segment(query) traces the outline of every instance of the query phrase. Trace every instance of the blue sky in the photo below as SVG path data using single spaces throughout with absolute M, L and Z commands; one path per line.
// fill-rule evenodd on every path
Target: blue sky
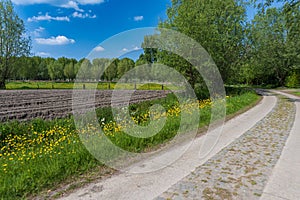
M 105 50 L 97 47 L 100 43 L 113 36 L 127 30 L 145 27 L 156 27 L 160 19 L 165 19 L 167 6 L 172 4 L 170 0 L 11 0 L 15 5 L 16 12 L 24 20 L 28 35 L 32 38 L 32 52 L 36 55 L 44 57 L 53 57 L 57 58 L 62 56 L 79 59 L 86 57 L 96 46 L 99 52 Z M 118 45 L 120 49 L 124 53 L 140 49 L 140 43 L 131 42 L 124 42 L 124 46 L 121 44 Z
M 160 19 L 166 19 L 166 8 L 171 5 L 171 0 L 11 0 L 15 4 L 15 8 L 19 16 L 24 20 L 26 29 L 32 40 L 32 54 L 44 57 L 66 57 L 80 59 L 88 56 L 91 51 L 96 48 L 97 52 L 105 57 L 115 57 L 102 47 L 98 45 L 113 36 L 122 32 L 133 29 L 147 27 L 156 27 Z M 143 31 L 136 31 L 140 34 L 135 37 L 125 38 L 118 44 L 115 44 L 115 51 L 117 56 L 121 53 L 125 54 L 129 57 L 137 58 L 142 51 L 140 49 Z M 247 13 L 250 18 L 253 18 L 255 11 L 248 8 Z

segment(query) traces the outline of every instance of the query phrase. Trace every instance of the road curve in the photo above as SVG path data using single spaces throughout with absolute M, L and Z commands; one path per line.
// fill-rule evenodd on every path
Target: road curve
M 300 199 L 300 98 L 283 92 L 275 91 L 271 91 L 273 92 L 287 97 L 294 101 L 296 105 L 296 114 L 294 124 L 278 162 L 273 169 L 272 174 L 264 190 L 262 195 L 261 200 L 283 200 L 281 199 L 290 200 L 296 200 Z
M 147 160 L 132 166 L 127 173 L 123 173 L 116 175 L 111 178 L 95 183 L 86 186 L 67 196 L 60 198 L 64 200 L 91 199 L 128 199 L 132 200 L 137 199 L 152 199 L 160 195 L 172 186 L 194 171 L 198 167 L 202 165 L 225 148 L 267 116 L 274 108 L 277 104 L 277 97 L 272 95 L 266 95 L 258 105 L 246 112 L 226 122 L 224 126 L 220 139 L 214 149 L 204 158 L 200 159 L 199 156 L 200 147 L 204 138 L 204 136 L 196 138 L 188 149 L 181 158 L 172 164 L 161 170 L 153 172 L 139 174 L 131 173 L 129 172 L 137 172 L 140 168 L 143 172 L 147 167 L 150 171 L 153 166 L 157 164 L 162 160 L 169 158 L 178 153 L 178 149 L 182 149 L 186 144 L 184 144 L 171 150 L 164 154 L 147 159 Z

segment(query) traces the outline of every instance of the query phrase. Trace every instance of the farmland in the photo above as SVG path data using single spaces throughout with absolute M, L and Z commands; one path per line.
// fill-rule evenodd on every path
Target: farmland
M 7 91 L 2 90 L 0 93 L 0 121 L 4 122 L 6 121 L 13 120 L 24 121 L 37 118 L 45 119 L 49 120 L 57 118 L 61 118 L 69 116 L 72 112 L 72 90 L 5 90 Z M 135 103 L 147 100 L 161 98 L 165 97 L 168 92 L 155 90 L 151 91 L 145 90 L 136 90 L 131 99 L 131 103 Z M 96 108 L 105 107 L 110 105 L 112 91 L 108 90 L 97 90 L 95 96 L 95 101 L 88 105 L 84 105 L 85 108 L 92 107 L 95 105 Z M 120 103 L 122 103 L 123 99 L 120 99 Z M 85 93 L 90 91 L 81 91 Z

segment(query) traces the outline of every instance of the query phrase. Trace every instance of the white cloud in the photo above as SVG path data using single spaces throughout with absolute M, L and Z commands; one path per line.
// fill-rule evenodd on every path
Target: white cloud
M 79 8 L 78 3 L 74 1 L 69 1 L 65 4 L 62 4 L 61 7 L 66 8 L 72 8 L 80 12 L 84 12 L 84 10 Z
M 134 19 L 134 21 L 142 21 L 144 18 L 144 16 L 135 16 Z
M 107 0 L 12 0 L 13 3 L 19 5 L 24 5 L 43 4 L 47 4 L 58 7 L 63 8 L 70 8 L 75 10 L 79 12 L 84 12 L 84 10 L 80 8 L 80 5 L 92 5 L 104 3 Z
M 42 32 L 46 29 L 42 27 L 38 27 L 40 28 L 35 29 L 32 33 L 34 37 L 40 37 Z
M 49 57 L 52 55 L 50 53 L 44 52 L 37 52 L 36 55 L 38 56 L 45 57 Z
M 98 4 L 103 3 L 106 1 L 104 0 L 77 0 L 78 3 L 83 5 L 90 4 Z
M 96 18 L 96 17 L 95 13 L 94 15 L 87 14 L 89 13 L 83 13 L 75 12 L 71 15 L 75 18 L 84 18 L 82 19 L 87 18 Z
M 58 37 L 44 38 L 36 38 L 35 40 L 38 44 L 49 45 L 62 45 L 71 44 L 75 43 L 75 40 L 74 39 L 70 39 L 65 36 L 56 36 Z
M 135 51 L 143 49 L 137 46 L 133 46 L 130 48 L 124 48 L 120 51 L 123 52 L 128 52 Z
M 48 4 L 53 5 L 58 7 L 73 8 L 79 11 L 82 10 L 77 6 L 82 5 L 87 5 L 100 4 L 105 2 L 105 0 L 12 0 L 12 2 L 18 5 L 24 5 L 43 4 Z
M 68 22 L 70 21 L 69 17 L 66 16 L 62 17 L 54 17 L 50 16 L 47 12 L 45 15 L 34 16 L 30 18 L 27 19 L 28 22 L 39 21 L 52 21 L 50 20 L 59 21 L 68 21 Z
M 34 4 L 49 3 L 47 4 L 53 3 L 56 1 L 54 0 L 12 0 L 12 2 L 18 5 L 25 5 Z
M 102 47 L 100 46 L 99 46 L 95 48 L 94 47 L 94 51 L 101 52 L 106 50 Z
M 135 50 L 140 50 L 142 48 L 135 46 L 133 49 L 133 50 L 137 51 Z

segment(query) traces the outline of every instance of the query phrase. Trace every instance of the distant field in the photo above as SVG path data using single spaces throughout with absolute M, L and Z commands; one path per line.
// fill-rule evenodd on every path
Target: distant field
M 64 82 L 36 81 L 32 81 L 26 82 L 20 81 L 18 82 L 8 82 L 6 85 L 6 89 L 11 90 L 16 90 L 37 89 L 84 89 L 82 88 L 90 89 L 94 89 L 96 83 L 78 83 L 74 84 L 73 82 Z M 131 90 L 137 88 L 135 89 L 142 90 L 153 90 L 172 89 L 165 86 L 164 87 L 160 84 L 149 83 L 145 84 L 123 83 L 125 84 L 120 84 L 120 89 L 126 89 Z M 102 82 L 97 84 L 97 89 L 101 90 L 114 89 L 116 85 L 116 83 L 115 83 Z

